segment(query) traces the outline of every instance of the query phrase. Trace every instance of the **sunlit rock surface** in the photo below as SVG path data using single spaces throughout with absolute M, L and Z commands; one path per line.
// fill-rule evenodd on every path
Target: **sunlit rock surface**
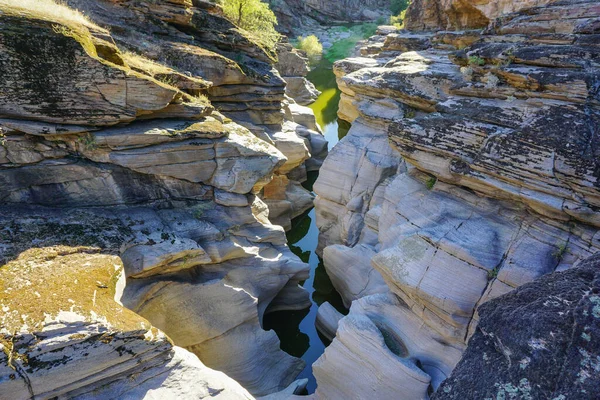
M 467 15 L 471 6 L 451 5 L 464 12 L 464 25 L 450 24 L 449 28 L 476 28 L 490 25 L 486 31 L 400 32 L 381 33 L 367 42 L 359 57 L 338 61 L 334 67 L 342 94 L 338 116 L 353 123 L 349 133 L 330 153 L 315 184 L 317 220 L 325 266 L 347 306 L 353 301 L 349 315 L 340 321 L 336 339 L 314 366 L 318 383 L 317 398 L 350 397 L 356 392 L 367 398 L 385 398 L 391 393 L 408 393 L 398 398 L 427 398 L 449 376 L 478 326 L 480 305 L 550 273 L 572 268 L 600 250 L 598 227 L 598 144 L 595 132 L 600 116 L 597 88 L 599 48 L 595 29 L 600 13 L 595 1 L 560 1 L 547 6 L 507 15 L 514 8 L 491 1 L 484 26 L 472 23 Z M 384 333 L 402 343 L 408 355 L 390 358 L 394 352 Z M 397 364 L 394 377 L 385 378 L 388 371 L 390 359 Z M 442 8 L 449 21 L 460 17 Z M 448 348 L 422 352 L 442 343 Z M 374 348 L 363 353 L 363 341 Z M 461 389 L 462 398 L 474 397 Z M 384 321 L 385 331 L 375 328 Z M 417 392 L 405 392 L 404 384 Z M 420 346 L 412 347 L 416 336 Z M 365 304 L 380 304 L 369 309 Z
M 328 148 L 308 111 L 285 96 L 285 82 L 274 68 L 275 54 L 263 49 L 223 17 L 219 7 L 201 2 L 74 1 L 67 2 L 90 16 L 88 21 L 65 8 L 42 15 L 2 4 L 0 71 L 5 78 L 0 84 L 0 270 L 13 274 L 2 279 L 2 295 L 15 302 L 10 292 L 28 285 L 18 270 L 48 264 L 52 290 L 68 296 L 55 312 L 71 312 L 79 298 L 70 296 L 85 295 L 85 323 L 50 338 L 50 345 L 27 342 L 28 350 L 52 353 L 52 346 L 78 351 L 67 358 L 47 358 L 54 368 L 19 379 L 15 374 L 15 357 L 2 359 L 0 393 L 28 393 L 32 396 L 93 397 L 94 391 L 108 397 L 189 397 L 248 398 L 277 393 L 285 398 L 304 387 L 302 382 L 292 383 L 305 363 L 281 351 L 276 333 L 261 329 L 263 315 L 273 300 L 281 310 L 307 307 L 308 294 L 297 284 L 308 278 L 308 267 L 287 248 L 284 229 L 269 219 L 267 187 L 273 181 L 289 180 L 280 195 L 289 204 L 273 216 L 284 223 L 310 206 L 312 195 L 300 186 L 308 168 L 318 168 Z M 95 279 L 91 266 L 97 259 L 120 267 L 127 284 L 118 296 L 125 305 L 96 311 L 100 294 L 112 290 L 104 278 Z M 44 336 L 18 312 L 18 329 L 4 328 L 2 345 Z M 31 287 L 18 293 L 32 301 L 18 306 L 39 314 L 50 310 Z M 51 266 L 75 257 L 78 262 L 67 265 L 64 283 Z M 77 250 L 46 256 L 38 249 L 66 247 Z M 102 342 L 104 333 L 120 337 L 125 344 Z M 129 314 L 132 324 L 120 325 L 110 319 Z M 33 356 L 18 356 L 24 370 Z M 87 353 L 81 342 L 94 350 Z
M 125 308 L 118 301 L 125 283 L 121 262 L 117 256 L 103 253 L 101 249 L 91 246 L 54 246 L 27 250 L 0 268 L 0 304 L 2 308 L 0 336 L 0 381 L 3 399 L 65 397 L 78 399 L 109 398 L 144 398 L 148 399 L 184 397 L 234 399 L 252 399 L 251 395 L 235 381 L 224 374 L 208 368 L 193 354 L 173 344 L 165 334 L 153 326 L 145 319 Z
M 375 21 L 380 18 L 390 17 L 390 2 L 385 0 L 340 0 L 336 1 L 320 0 L 282 0 L 270 3 L 271 8 L 277 17 L 279 23 L 277 29 L 286 34 L 290 34 L 314 26 L 319 27 L 323 25 L 329 25 L 333 23 L 342 23 L 368 21 Z
M 495 19 L 510 13 L 535 7 L 540 7 L 557 2 L 557 0 L 523 0 L 519 1 L 493 0 L 462 1 L 458 0 L 417 0 L 412 2 L 407 11 L 405 28 L 409 30 L 452 30 L 486 28 Z M 549 24 L 545 20 L 542 25 Z

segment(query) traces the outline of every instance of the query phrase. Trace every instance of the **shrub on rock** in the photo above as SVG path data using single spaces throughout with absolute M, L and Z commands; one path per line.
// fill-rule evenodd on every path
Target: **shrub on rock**
M 306 37 L 302 36 L 298 37 L 298 43 L 297 47 L 305 52 L 309 58 L 309 61 L 312 63 L 319 60 L 323 52 L 323 47 L 318 38 L 314 34 Z

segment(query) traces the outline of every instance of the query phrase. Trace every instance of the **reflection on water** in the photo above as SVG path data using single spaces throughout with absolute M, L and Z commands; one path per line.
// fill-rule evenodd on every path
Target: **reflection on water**
M 306 366 L 297 379 L 308 378 L 307 392 L 312 394 L 316 388 L 316 381 L 312 373 L 312 365 L 323 353 L 329 341 L 317 332 L 315 325 L 318 306 L 327 301 L 342 313 L 346 314 L 341 298 L 332 285 L 321 260 L 316 253 L 319 232 L 315 222 L 315 210 L 312 209 L 292 221 L 292 228 L 287 234 L 288 243 L 292 251 L 305 262 L 310 265 L 310 278 L 301 284 L 309 292 L 312 304 L 309 309 L 297 311 L 280 311 L 264 315 L 264 330 L 274 329 L 280 339 L 282 350 L 294 356 L 302 358 L 306 362 Z M 311 106 L 329 144 L 329 150 L 348 132 L 349 124 L 337 119 L 337 114 L 340 92 L 336 85 L 331 62 L 323 59 L 318 67 L 313 69 L 307 77 L 322 93 Z M 312 186 L 318 175 L 316 172 L 310 172 L 303 186 L 312 192 Z
M 350 127 L 348 123 L 337 118 L 338 105 L 340 99 L 341 93 L 337 86 L 335 76 L 333 72 L 333 63 L 323 58 L 318 65 L 307 75 L 307 79 L 311 81 L 318 90 L 322 92 L 318 98 L 310 107 L 314 112 L 318 123 L 321 127 L 326 138 L 329 142 L 329 151 L 342 138 L 346 135 Z
M 288 239 L 291 250 L 303 260 L 309 264 L 311 270 L 309 279 L 301 284 L 309 293 L 312 305 L 309 309 L 297 311 L 280 311 L 267 314 L 264 319 L 264 329 L 274 329 L 280 339 L 282 349 L 293 356 L 302 358 L 306 362 L 306 366 L 297 379 L 309 378 L 307 389 L 309 393 L 313 393 L 316 387 L 316 381 L 312 373 L 312 364 L 320 357 L 329 341 L 317 332 L 315 325 L 318 306 L 327 300 L 340 311 L 346 313 L 341 298 L 332 285 L 325 271 L 322 261 L 315 252 L 318 240 L 318 230 L 314 221 L 314 208 L 308 212 L 294 220 L 292 228 L 288 234 Z

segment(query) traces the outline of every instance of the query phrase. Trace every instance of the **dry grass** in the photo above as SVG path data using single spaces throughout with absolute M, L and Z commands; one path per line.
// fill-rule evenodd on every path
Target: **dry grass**
M 150 59 L 136 53 L 128 51 L 126 51 L 121 54 L 126 63 L 132 68 L 142 70 L 146 72 L 152 76 L 159 74 L 171 74 L 176 72 L 168 67 Z
M 99 27 L 93 23 L 82 13 L 54 0 L 0 0 L 0 11 L 10 15 L 22 15 L 29 16 L 43 20 L 60 23 L 68 26 L 77 25 L 82 25 L 91 28 L 99 29 Z

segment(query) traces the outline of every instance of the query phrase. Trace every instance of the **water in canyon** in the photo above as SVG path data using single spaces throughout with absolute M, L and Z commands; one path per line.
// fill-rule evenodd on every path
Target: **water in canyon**
M 292 222 L 292 228 L 287 234 L 288 243 L 292 251 L 311 267 L 310 278 L 303 283 L 304 288 L 309 292 L 312 304 L 309 309 L 297 311 L 282 311 L 266 314 L 264 321 L 264 329 L 274 329 L 281 342 L 281 348 L 291 355 L 302 358 L 306 362 L 306 366 L 297 379 L 308 378 L 307 392 L 312 394 L 316 387 L 316 381 L 312 373 L 312 365 L 323 353 L 329 341 L 318 333 L 315 327 L 315 322 L 318 306 L 327 301 L 341 312 L 346 313 L 340 297 L 333 287 L 325 270 L 321 259 L 316 253 L 319 232 L 315 222 L 315 210 L 311 209 Z M 322 92 L 318 99 L 310 106 L 313 110 L 328 142 L 330 150 L 348 131 L 350 125 L 336 118 L 340 96 L 332 69 L 333 64 L 325 58 L 306 77 Z M 309 180 L 303 184 L 307 189 L 312 191 L 312 185 L 318 176 L 317 172 L 309 173 Z

